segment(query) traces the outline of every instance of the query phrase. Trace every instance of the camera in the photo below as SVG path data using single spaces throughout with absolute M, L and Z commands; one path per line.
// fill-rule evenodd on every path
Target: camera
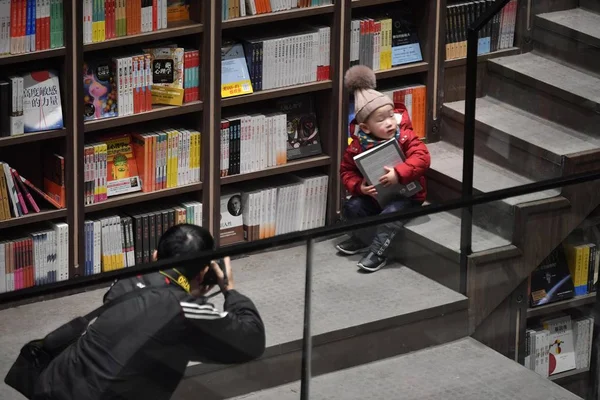
M 216 274 L 212 268 L 209 268 L 209 269 L 203 278 L 202 285 L 215 285 L 218 283 Z M 223 273 L 225 278 L 225 281 L 227 281 L 227 276 L 225 264 L 223 259 L 219 259 L 215 261 L 219 266 Z

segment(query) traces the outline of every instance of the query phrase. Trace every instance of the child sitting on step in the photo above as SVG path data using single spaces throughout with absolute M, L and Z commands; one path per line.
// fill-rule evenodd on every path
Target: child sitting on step
M 346 219 L 353 219 L 387 213 L 393 213 L 405 209 L 422 205 L 426 198 L 426 184 L 424 175 L 430 164 L 430 155 L 426 146 L 413 132 L 409 115 L 404 105 L 399 104 L 395 106 L 393 101 L 387 96 L 375 90 L 376 80 L 374 72 L 366 66 L 358 65 L 349 69 L 345 76 L 345 84 L 349 91 L 354 94 L 355 108 L 355 117 L 350 124 L 350 132 L 353 140 L 346 150 L 340 166 L 340 175 L 343 183 L 352 197 L 344 204 L 343 214 Z M 399 221 L 380 225 L 376 227 L 353 232 L 350 238 L 335 246 L 342 254 L 351 255 L 369 251 L 357 264 L 362 270 L 373 272 L 382 268 L 386 263 L 387 252 L 395 236 L 402 227 L 402 222 Z M 382 172 L 379 182 L 367 182 L 354 161 L 354 157 L 364 151 L 381 144 L 393 138 L 397 140 L 406 157 L 405 161 L 396 165 L 389 165 Z M 387 186 L 399 183 L 407 184 L 417 179 L 424 189 L 408 199 L 399 193 L 382 208 L 376 199 L 377 185 Z

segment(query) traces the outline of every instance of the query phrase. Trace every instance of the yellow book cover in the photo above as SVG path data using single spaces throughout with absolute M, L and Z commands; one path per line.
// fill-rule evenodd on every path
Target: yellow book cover
M 137 165 L 130 135 L 124 134 L 105 138 L 106 151 L 107 179 L 106 185 L 108 197 L 121 194 L 133 192 L 142 190 L 138 172 Z

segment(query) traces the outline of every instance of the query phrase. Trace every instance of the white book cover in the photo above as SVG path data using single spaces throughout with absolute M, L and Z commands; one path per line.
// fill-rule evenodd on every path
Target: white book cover
M 220 235 L 221 245 L 231 244 L 243 241 L 244 237 L 243 226 L 243 219 L 242 215 L 243 211 L 241 193 L 239 192 L 228 190 L 224 190 L 220 199 L 220 211 L 221 215 L 220 222 Z
M 576 369 L 575 353 L 573 333 L 571 320 L 569 316 L 565 316 L 544 322 L 544 329 L 550 330 L 549 366 L 549 375 L 554 375 L 571 370 Z
M 96 274 L 102 272 L 102 223 L 98 220 L 94 220 L 93 223 L 94 241 L 93 254 L 93 273 Z
M 13 179 L 11 174 L 9 165 L 6 163 L 0 163 L 3 169 L 5 176 L 7 186 L 7 190 L 9 197 L 9 202 L 12 205 L 13 217 L 17 217 L 21 216 L 18 207 L 18 201 L 17 194 Z

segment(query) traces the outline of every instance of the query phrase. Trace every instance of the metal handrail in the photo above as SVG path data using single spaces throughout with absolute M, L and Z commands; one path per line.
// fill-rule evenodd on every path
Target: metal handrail
M 195 253 L 175 258 L 130 267 L 120 270 L 105 272 L 91 276 L 83 276 L 64 281 L 2 294 L 0 294 L 0 304 L 65 291 L 72 290 L 97 284 L 110 282 L 116 279 L 121 279 L 154 272 L 177 265 L 194 265 L 197 260 L 202 259 L 242 255 L 268 249 L 279 246 L 292 244 L 314 239 L 342 234 L 349 231 L 390 222 L 415 218 L 484 204 L 500 200 L 596 180 L 600 180 L 600 170 L 553 178 L 524 185 L 475 195 L 464 198 L 460 198 L 438 204 L 433 204 L 393 213 L 368 217 L 324 227 L 290 233 L 256 241 L 238 244 L 209 251 Z
M 498 0 L 488 7 L 483 13 L 467 30 L 467 51 L 465 107 L 464 128 L 463 161 L 462 198 L 470 198 L 473 193 L 474 153 L 475 141 L 475 121 L 478 55 L 478 49 L 479 31 L 511 0 Z M 473 210 L 472 206 L 468 206 L 462 210 L 461 219 L 460 262 L 460 271 L 459 290 L 461 294 L 465 295 L 467 290 L 467 273 L 468 257 L 472 252 L 472 222 Z

